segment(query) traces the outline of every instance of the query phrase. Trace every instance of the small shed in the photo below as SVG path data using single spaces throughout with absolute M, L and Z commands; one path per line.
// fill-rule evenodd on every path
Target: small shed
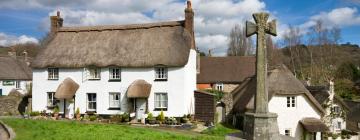
M 209 122 L 214 122 L 215 118 L 215 110 L 216 104 L 215 99 L 215 95 L 211 93 L 204 91 L 196 90 L 195 92 L 194 90 L 195 102 L 195 119 L 200 121 Z

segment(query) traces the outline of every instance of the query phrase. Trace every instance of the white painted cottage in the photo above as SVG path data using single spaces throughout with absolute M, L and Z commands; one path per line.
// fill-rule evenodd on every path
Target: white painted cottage
M 301 140 L 321 140 L 321 132 L 329 131 L 327 127 L 321 120 L 325 113 L 325 111 L 322 107 L 298 79 L 283 65 L 269 71 L 267 80 L 268 84 L 269 100 L 269 112 L 277 113 L 278 117 L 277 120 L 280 134 L 289 136 Z M 244 113 L 253 111 L 254 105 L 254 96 L 256 92 L 256 77 L 246 79 L 239 87 L 238 87 L 233 91 L 234 105 L 233 109 L 235 116 L 236 114 L 235 124 L 242 126 L 243 122 Z
M 16 90 L 23 94 L 24 94 L 28 93 L 31 84 L 32 76 L 31 68 L 29 67 L 27 62 L 24 57 L 20 56 L 16 56 L 14 52 L 9 52 L 9 56 L 0 56 L 0 96 L 7 95 L 13 90 Z
M 32 105 L 33 111 L 48 110 L 50 113 L 56 104 L 60 107 L 60 112 L 71 118 L 78 107 L 81 114 L 92 113 L 103 115 L 109 115 L 127 112 L 135 114 L 138 119 L 148 111 L 157 116 L 162 109 L 166 116 L 180 117 L 186 114 L 194 114 L 194 90 L 196 90 L 196 55 L 193 24 L 194 14 L 189 1 L 185 13 L 185 20 L 177 21 L 142 24 L 69 27 L 62 27 L 63 20 L 58 12 L 57 16 L 50 16 L 52 37 L 44 50 L 39 53 L 33 62 L 33 100 Z

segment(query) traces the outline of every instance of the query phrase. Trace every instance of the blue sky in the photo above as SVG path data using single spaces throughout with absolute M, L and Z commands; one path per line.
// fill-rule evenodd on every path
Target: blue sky
M 119 24 L 142 23 L 171 20 L 179 20 L 183 19 L 184 15 L 183 11 L 185 6 L 185 0 L 80 0 L 75 1 L 59 0 L 55 1 L 49 0 L 0 0 L 0 45 L 10 45 L 15 43 L 36 42 L 43 37 L 48 30 L 49 26 L 49 15 L 54 15 L 57 10 L 61 12 L 65 26 L 101 25 L 102 24 Z M 227 45 L 227 36 L 231 28 L 235 24 L 243 24 L 245 20 L 252 20 L 251 14 L 255 12 L 265 11 L 270 13 L 272 17 L 278 19 L 278 30 L 279 36 L 274 39 L 281 40 L 281 34 L 285 32 L 288 25 L 300 26 L 305 31 L 313 24 L 314 20 L 323 19 L 327 27 L 338 26 L 342 28 L 342 38 L 341 43 L 349 42 L 359 44 L 360 30 L 360 0 L 266 0 L 262 1 L 258 0 L 193 0 L 192 2 L 196 13 L 195 20 L 197 46 L 204 51 L 215 48 L 215 54 L 224 55 Z

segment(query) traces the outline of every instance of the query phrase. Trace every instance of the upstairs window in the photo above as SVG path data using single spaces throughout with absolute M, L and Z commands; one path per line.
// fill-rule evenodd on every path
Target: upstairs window
M 101 79 L 100 76 L 101 69 L 99 68 L 85 68 L 85 73 L 86 79 L 91 80 L 99 80 Z
M 156 67 L 155 70 L 155 80 L 159 80 L 160 81 L 165 80 L 166 82 L 168 74 L 167 68 L 163 67 Z
M 334 114 L 340 114 L 341 110 L 339 106 L 334 106 L 332 109 Z
M 121 102 L 120 98 L 121 99 L 120 95 L 122 94 L 118 93 L 109 93 L 109 101 L 110 105 L 109 103 L 109 108 L 116 109 L 120 109 L 120 100 Z
M 59 78 L 59 69 L 57 68 L 48 68 L 48 79 L 51 80 L 58 80 Z
M 221 91 L 225 90 L 224 89 L 224 87 L 223 83 L 218 83 L 215 85 L 216 89 L 216 90 Z
M 96 111 L 96 93 L 88 93 L 87 96 L 87 111 Z
M 287 107 L 290 108 L 296 107 L 296 97 L 294 96 L 288 96 L 287 99 Z
M 285 135 L 287 136 L 291 136 L 291 130 L 289 129 L 285 129 Z
M 158 110 L 167 110 L 168 104 L 168 98 L 167 93 L 155 93 L 155 109 Z
M 119 68 L 109 68 L 109 73 L 110 71 L 109 75 L 110 75 L 109 79 L 112 80 L 120 80 L 121 78 L 121 74 L 120 76 L 121 72 L 121 69 Z

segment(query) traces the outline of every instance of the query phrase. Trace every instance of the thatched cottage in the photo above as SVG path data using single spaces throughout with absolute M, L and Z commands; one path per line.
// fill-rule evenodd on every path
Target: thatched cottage
M 298 139 L 310 140 L 311 139 L 316 140 L 321 139 L 321 133 L 328 131 L 328 127 L 322 122 L 321 118 L 325 115 L 325 111 L 321 105 L 311 94 L 301 82 L 283 65 L 268 72 L 268 77 L 267 82 L 268 82 L 269 104 L 268 102 L 269 112 L 277 113 L 278 117 L 277 120 L 280 134 L 289 136 Z M 233 91 L 234 104 L 233 109 L 237 119 L 235 120 L 236 126 L 242 129 L 244 125 L 244 116 L 246 112 L 252 112 L 254 109 L 254 96 L 256 92 L 256 77 L 248 78 L 239 86 Z
M 28 66 L 27 57 L 17 56 L 13 52 L 9 52 L 9 56 L 0 56 L 0 96 L 4 95 L 8 95 L 12 90 L 16 90 L 20 92 L 22 94 L 26 94 L 30 88 L 30 86 L 32 78 L 32 72 L 30 67 Z
M 51 112 L 55 105 L 60 107 L 60 112 L 69 117 L 73 117 L 75 109 L 79 108 L 81 114 L 90 113 L 105 115 L 117 114 L 126 112 L 135 114 L 136 118 L 141 118 L 145 113 L 150 112 L 157 116 L 162 110 L 166 116 L 180 117 L 186 114 L 193 114 L 194 108 L 194 90 L 196 90 L 196 55 L 193 24 L 194 14 L 189 0 L 185 12 L 185 20 L 143 24 L 65 27 L 59 13 L 55 16 L 50 16 L 52 37 L 45 49 L 37 55 L 33 62 L 33 102 L 32 106 L 34 111 L 46 111 Z

